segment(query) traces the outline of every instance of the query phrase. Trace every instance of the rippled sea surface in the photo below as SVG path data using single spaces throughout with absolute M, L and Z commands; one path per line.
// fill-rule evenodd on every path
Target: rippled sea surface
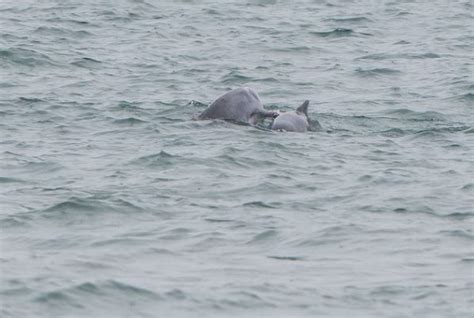
M 473 160 L 474 154 L 473 1 L 343 1 L 331 0 L 153 1 L 3 0 L 0 8 L 0 317 L 452 317 L 472 317 L 474 306 Z M 322 132 L 285 133 L 220 121 L 196 121 L 192 118 L 223 92 L 242 86 L 255 88 L 267 109 L 292 110 L 307 98 L 311 101 L 309 115 L 323 126 Z

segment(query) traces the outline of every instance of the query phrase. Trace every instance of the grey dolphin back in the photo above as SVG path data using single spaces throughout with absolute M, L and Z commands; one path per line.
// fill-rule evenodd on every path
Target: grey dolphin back
M 273 117 L 277 114 L 274 112 L 270 112 L 265 110 L 256 92 L 251 89 L 246 87 L 245 87 L 235 89 L 224 94 L 218 98 L 205 110 L 199 115 L 198 119 L 221 119 L 248 123 L 254 125 L 261 120 L 267 117 Z

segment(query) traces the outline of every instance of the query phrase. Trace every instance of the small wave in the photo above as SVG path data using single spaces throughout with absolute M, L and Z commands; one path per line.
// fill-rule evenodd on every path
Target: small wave
M 191 100 L 186 106 L 190 106 L 200 108 L 204 108 L 208 106 L 208 104 L 200 102 L 195 100 Z
M 375 77 L 381 75 L 396 75 L 401 73 L 401 71 L 389 68 L 381 68 L 365 69 L 357 68 L 355 71 L 356 74 L 363 77 Z
M 272 51 L 279 52 L 288 52 L 295 53 L 302 52 L 302 53 L 311 51 L 311 47 L 305 46 L 288 46 L 290 47 L 285 47 L 281 48 L 277 47 L 278 48 L 272 48 Z M 285 64 L 286 63 L 281 63 L 281 65 Z
M 441 113 L 433 111 L 419 112 L 407 109 L 396 109 L 386 112 L 387 116 L 388 115 L 396 116 L 398 118 L 402 118 L 406 120 L 419 121 L 445 121 L 446 119 L 445 115 Z
M 50 213 L 61 212 L 63 213 L 72 212 L 85 212 L 89 213 L 103 210 L 106 207 L 102 203 L 97 201 L 98 200 L 84 199 L 75 197 L 71 197 L 71 198 L 65 201 L 53 205 L 45 209 L 41 212 Z
M 351 36 L 355 33 L 352 29 L 342 28 L 336 28 L 336 29 L 329 31 L 322 31 L 318 32 L 316 31 L 308 32 L 311 34 L 320 37 L 342 37 Z
M 0 228 L 4 229 L 9 228 L 24 227 L 29 225 L 29 222 L 31 218 L 24 216 L 8 216 L 0 219 Z
M 439 215 L 442 217 L 446 218 L 450 218 L 460 220 L 462 220 L 474 217 L 474 213 L 470 212 L 452 212 L 454 213 L 450 213 L 443 215 Z
M 265 231 L 260 233 L 256 235 L 249 241 L 246 243 L 251 245 L 253 244 L 264 243 L 269 241 L 273 241 L 278 235 L 278 231 L 274 230 L 267 230 Z
M 32 97 L 19 97 L 18 100 L 19 103 L 26 105 L 30 105 L 38 103 L 42 103 L 47 102 L 43 99 Z
M 143 109 L 139 106 L 141 104 L 139 103 L 124 101 L 120 101 L 116 107 L 117 109 L 129 111 L 133 111 L 139 110 Z
M 474 235 L 473 233 L 466 230 L 448 230 L 446 231 L 440 231 L 439 234 L 443 234 L 456 237 L 463 238 L 470 240 L 474 240 Z
M 474 183 L 469 183 L 465 185 L 461 188 L 461 189 L 465 191 L 472 191 L 474 188 Z
M 70 63 L 70 64 L 78 67 L 90 69 L 91 68 L 95 68 L 99 67 L 102 63 L 101 61 L 91 58 L 85 57 L 83 58 L 77 59 L 74 61 Z
M 230 223 L 235 222 L 235 220 L 229 219 L 225 219 L 209 218 L 205 218 L 204 220 L 208 222 L 215 223 Z
M 94 283 L 90 282 L 86 282 L 75 286 L 42 293 L 33 299 L 39 303 L 46 303 L 51 305 L 81 308 L 85 307 L 81 304 L 87 303 L 98 298 L 98 297 L 104 300 L 108 298 L 115 301 L 118 299 L 126 300 L 132 298 L 136 301 L 141 300 L 147 301 L 154 300 L 154 301 L 162 299 L 159 295 L 152 291 L 144 288 L 124 283 L 114 280 L 106 280 L 108 281 Z
M 436 217 L 443 218 L 462 220 L 470 218 L 474 216 L 474 213 L 468 212 L 459 212 L 447 213 L 445 214 L 434 211 L 434 210 L 427 206 L 420 206 L 418 207 L 401 207 L 393 209 L 393 212 L 403 214 L 408 214 L 417 213 L 429 215 Z
M 467 128 L 462 132 L 466 134 L 470 134 L 474 133 L 474 127 L 469 127 Z
M 31 159 L 27 161 L 20 167 L 20 171 L 26 173 L 40 174 L 44 174 L 56 172 L 64 168 L 65 167 L 60 164 L 55 162 L 45 161 L 41 161 L 41 159 L 35 160 L 36 159 Z
M 24 183 L 27 182 L 21 179 L 8 177 L 7 177 L 0 177 L 0 183 Z
M 181 159 L 181 157 L 176 155 L 169 154 L 168 152 L 162 150 L 162 151 L 158 152 L 160 153 L 143 156 L 133 160 L 129 163 L 136 165 L 142 165 L 150 167 L 166 167 L 174 164 L 178 162 L 177 161 Z
M 24 66 L 34 67 L 41 66 L 54 66 L 56 65 L 50 57 L 45 54 L 37 52 L 38 51 L 19 48 L 10 48 L 12 49 L 0 50 L 0 61 L 11 64 L 16 64 Z
M 433 53 L 400 53 L 396 54 L 384 53 L 379 53 L 375 54 L 371 54 L 362 56 L 363 57 L 356 58 L 356 60 L 364 60 L 366 59 L 373 60 L 398 59 L 423 59 L 440 58 L 441 56 L 437 54 Z
M 67 37 L 68 39 L 72 38 L 76 38 L 80 39 L 88 37 L 92 35 L 90 32 L 83 30 L 69 30 L 64 28 L 50 27 L 46 27 L 42 26 L 37 28 L 34 32 L 43 35 L 49 35 Z
M 268 208 L 272 209 L 276 208 L 276 207 L 270 204 L 265 203 L 261 201 L 251 201 L 253 202 L 248 202 L 243 204 L 244 207 L 264 208 Z
M 474 93 L 472 93 L 471 92 L 455 97 L 459 100 L 463 101 L 470 102 L 474 101 Z
M 328 18 L 324 20 L 329 21 L 331 21 L 345 23 L 351 23 L 372 22 L 372 20 L 366 17 L 360 16 L 362 17 L 342 17 Z
M 380 134 L 384 136 L 396 138 L 394 137 L 400 137 L 405 136 L 408 132 L 402 129 L 398 128 L 393 128 L 380 132 Z
M 74 218 L 81 218 L 101 215 L 105 213 L 135 213 L 143 210 L 141 207 L 123 199 L 118 199 L 105 196 L 93 196 L 85 198 L 72 197 L 64 201 L 55 204 L 45 209 L 34 212 L 34 216 L 40 216 L 47 219 L 63 219 L 68 220 Z
M 249 82 L 253 80 L 253 78 L 241 74 L 235 71 L 231 71 L 231 72 L 227 74 L 221 78 L 221 81 L 226 84 L 231 84 L 235 85 L 239 84 L 241 85 L 247 82 Z
M 304 257 L 294 256 L 266 256 L 269 258 L 279 260 L 297 261 L 301 261 L 304 260 Z
M 117 119 L 113 121 L 114 124 L 132 126 L 147 123 L 147 121 L 133 117 L 127 117 L 129 118 Z
M 54 17 L 46 20 L 46 21 L 56 23 L 68 23 L 76 26 L 80 25 L 81 26 L 98 26 L 95 24 L 90 23 L 92 22 L 81 20 L 69 19 L 65 19 L 61 17 Z
M 431 128 L 422 130 L 415 132 L 414 136 L 413 137 L 414 139 L 419 138 L 430 137 L 435 136 L 440 134 L 455 133 L 465 131 L 466 127 L 465 126 L 462 126 L 458 127 L 451 127 Z M 450 145 L 451 147 L 454 145 Z

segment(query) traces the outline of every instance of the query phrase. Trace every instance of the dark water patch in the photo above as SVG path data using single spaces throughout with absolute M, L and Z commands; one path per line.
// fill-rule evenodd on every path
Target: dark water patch
M 461 188 L 461 190 L 466 191 L 470 191 L 474 190 L 474 183 L 469 183 L 465 185 Z
M 69 64 L 82 68 L 91 69 L 96 69 L 102 67 L 103 63 L 100 61 L 92 58 L 86 57 L 81 58 L 77 59 Z
M 74 298 L 70 296 L 65 292 L 61 291 L 51 291 L 49 292 L 43 292 L 38 296 L 34 298 L 34 301 L 41 304 L 47 304 L 50 306 L 59 307 L 85 308 L 80 302 L 74 300 Z
M 121 101 L 112 109 L 114 109 L 122 111 L 131 112 L 135 113 L 136 112 L 140 113 L 144 111 L 145 110 L 141 107 L 142 103 L 137 102 Z
M 210 300 L 210 306 L 215 309 L 218 309 L 223 312 L 227 312 L 236 310 L 256 310 L 260 311 L 266 308 L 274 308 L 278 306 L 263 299 L 254 293 L 244 292 L 233 292 L 228 295 L 224 295 L 214 299 Z
M 162 256 L 165 255 L 177 255 L 177 253 L 169 249 L 156 247 L 149 247 L 151 248 L 147 248 L 145 252 L 148 254 L 153 254 Z
M 177 164 L 182 161 L 182 157 L 175 155 L 173 155 L 165 151 L 161 150 L 159 153 L 142 156 L 129 162 L 130 164 L 155 168 L 165 167 L 169 167 Z
M 433 53 L 398 53 L 394 54 L 390 53 L 379 53 L 375 54 L 371 54 L 356 58 L 356 60 L 381 60 L 390 59 L 394 60 L 399 59 L 428 59 L 441 58 L 441 56 L 437 54 Z
M 396 109 L 385 112 L 386 115 L 406 120 L 419 121 L 448 121 L 445 115 L 441 113 L 435 111 L 431 111 L 419 112 L 408 109 Z
M 451 236 L 468 239 L 469 240 L 474 240 L 474 235 L 472 232 L 472 230 L 463 230 L 457 229 L 459 230 L 440 231 L 439 234 Z
M 227 154 L 216 156 L 213 161 L 218 165 L 222 165 L 223 164 L 229 167 L 243 168 L 247 168 L 248 169 L 252 168 L 252 165 L 247 163 L 243 160 L 237 156 L 235 156 Z
M 336 29 L 329 31 L 319 31 L 321 32 L 313 31 L 312 31 L 308 33 L 319 37 L 345 37 L 354 35 L 355 32 L 351 29 L 343 28 L 336 28 Z
M 232 219 L 225 219 L 209 218 L 205 218 L 204 220 L 211 223 L 232 223 L 236 221 Z
M 53 205 L 45 209 L 29 213 L 31 215 L 35 217 L 40 217 L 47 219 L 55 219 L 67 221 L 85 221 L 91 217 L 99 217 L 105 214 L 115 213 L 128 214 L 131 218 L 133 213 L 141 212 L 142 208 L 126 200 L 103 196 L 94 195 L 86 198 L 72 197 L 66 200 Z
M 266 203 L 262 201 L 251 201 L 253 202 L 248 202 L 243 204 L 244 207 L 261 208 L 273 209 L 276 208 L 274 205 Z
M 441 217 L 446 218 L 458 220 L 464 220 L 469 219 L 474 217 L 474 212 L 452 212 L 454 213 L 449 213 L 442 215 L 440 215 Z
M 231 85 L 242 85 L 253 80 L 253 78 L 249 76 L 244 75 L 236 71 L 232 71 L 227 74 L 221 78 L 221 81 L 226 84 Z
M 409 207 L 401 207 L 393 209 L 392 211 L 401 214 L 424 214 L 440 218 L 452 219 L 459 220 L 463 220 L 468 219 L 474 217 L 474 212 L 451 212 L 445 213 L 433 210 L 431 207 L 425 206 L 413 206 Z M 379 212 L 381 211 L 376 211 Z
M 406 131 L 402 129 L 398 128 L 392 128 L 387 130 L 386 130 L 379 133 L 381 135 L 388 137 L 396 138 L 398 137 L 402 137 L 412 132 L 408 131 Z
M 414 139 L 425 138 L 432 138 L 437 136 L 441 136 L 447 134 L 456 133 L 460 132 L 465 131 L 466 127 L 467 126 L 462 126 L 460 127 L 445 127 L 433 128 L 425 129 L 415 132 L 412 138 Z
M 17 101 L 17 103 L 27 106 L 31 106 L 37 104 L 42 104 L 46 103 L 46 100 L 40 98 L 30 97 L 19 97 Z
M 295 54 L 296 53 L 307 53 L 312 51 L 311 47 L 307 46 L 291 46 L 287 47 L 277 47 L 271 48 L 272 51 L 277 52 L 290 52 Z
M 64 166 L 56 162 L 52 162 L 48 161 L 38 158 L 20 158 L 20 164 L 15 166 L 10 166 L 8 170 L 16 171 L 16 173 L 29 175 L 42 175 L 46 174 L 55 173 L 59 171 L 64 169 Z
M 86 282 L 72 287 L 60 289 L 42 293 L 34 298 L 34 302 L 43 303 L 56 307 L 87 308 L 83 304 L 91 302 L 95 302 L 100 298 L 103 302 L 112 301 L 114 302 L 119 299 L 126 301 L 132 298 L 136 301 L 155 301 L 163 299 L 159 295 L 147 289 L 128 284 L 115 280 L 109 280 L 101 282 Z
M 327 18 L 324 20 L 328 21 L 332 21 L 340 23 L 348 23 L 353 24 L 362 23 L 373 22 L 372 20 L 368 18 L 363 16 L 357 17 L 358 16 L 352 17 L 348 16 L 350 17 L 341 17 Z
M 42 26 L 37 28 L 34 32 L 39 34 L 43 36 L 48 36 L 48 35 L 65 37 L 70 38 L 75 38 L 80 39 L 88 37 L 92 35 L 90 32 L 83 30 L 69 30 L 64 28 L 52 27 L 48 27 Z
M 267 230 L 265 231 L 260 233 L 254 236 L 251 240 L 246 243 L 250 245 L 272 242 L 279 236 L 279 232 L 275 230 Z
M 98 247 L 111 248 L 115 247 L 126 248 L 134 248 L 143 246 L 150 243 L 154 242 L 149 239 L 137 238 L 133 238 L 127 237 L 129 238 L 116 238 L 104 240 L 99 240 L 94 242 L 89 245 L 92 247 Z
M 304 257 L 296 256 L 266 256 L 269 258 L 278 260 L 295 261 L 303 261 L 304 259 Z
M 467 128 L 462 132 L 466 134 L 470 134 L 474 133 L 474 129 L 473 127 L 469 127 Z
M 161 240 L 165 240 L 172 241 L 184 239 L 189 237 L 189 236 L 192 232 L 192 230 L 187 228 L 179 227 L 178 227 L 165 232 L 164 234 L 159 237 Z
M 27 295 L 31 295 L 34 291 L 34 290 L 22 284 L 14 284 L 18 286 L 14 286 L 8 287 L 4 286 L 0 291 L 0 295 L 2 298 L 5 297 L 23 297 Z M 9 285 L 10 285 L 8 281 L 7 283 Z
M 22 179 L 10 177 L 0 177 L 0 184 L 15 183 L 27 183 L 27 181 L 22 180 Z
M 406 45 L 411 43 L 405 40 L 400 40 L 402 41 L 399 41 L 393 44 L 398 45 Z
M 164 295 L 165 297 L 170 298 L 174 300 L 180 300 L 180 301 L 184 300 L 188 298 L 188 296 L 183 290 L 179 289 L 172 289 L 172 290 L 165 292 Z
M 395 69 L 387 68 L 377 68 L 367 69 L 357 68 L 355 71 L 356 75 L 363 77 L 374 77 L 386 75 L 397 75 L 401 73 L 401 71 Z
M 182 106 L 181 101 L 171 102 L 172 103 L 164 102 L 159 102 L 155 103 L 156 107 L 155 115 L 153 119 L 162 123 L 178 123 L 185 122 L 193 118 L 193 113 L 195 110 L 194 108 Z
M 455 99 L 462 101 L 464 101 L 470 103 L 470 104 L 474 102 L 474 93 L 468 92 L 470 93 L 463 94 L 455 97 Z
M 70 24 L 76 26 L 96 27 L 99 25 L 93 23 L 89 21 L 83 20 L 70 19 L 63 17 L 52 17 L 54 18 L 49 18 L 45 20 L 48 22 L 55 23 L 59 23 Z
M 12 48 L 8 49 L 0 50 L 0 62 L 5 65 L 12 65 L 33 67 L 46 66 L 56 66 L 57 64 L 47 55 L 34 50 L 19 48 Z
M 126 118 L 113 120 L 113 123 L 118 125 L 129 126 L 133 126 L 147 123 L 147 121 L 134 117 L 130 117 Z
M 459 149 L 463 148 L 463 146 L 459 144 L 452 144 L 444 146 L 443 147 L 443 148 L 448 149 Z
M 30 223 L 32 220 L 32 218 L 27 216 L 15 215 L 17 216 L 11 216 L 1 217 L 0 220 L 0 228 L 3 229 L 17 228 L 21 228 L 25 229 L 26 227 L 30 227 Z

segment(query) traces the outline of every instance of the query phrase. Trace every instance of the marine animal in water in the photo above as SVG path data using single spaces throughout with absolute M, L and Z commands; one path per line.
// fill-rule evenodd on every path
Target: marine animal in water
M 257 93 L 249 87 L 242 87 L 230 91 L 217 98 L 213 103 L 198 116 L 198 119 L 220 119 L 246 123 L 251 125 L 255 125 L 267 118 L 275 118 L 280 113 L 272 111 L 268 111 L 264 109 Z
M 308 130 L 313 130 L 310 124 L 310 120 L 308 114 L 308 110 L 309 102 L 307 99 L 303 104 L 298 107 L 295 112 L 284 112 L 280 113 L 278 117 L 275 118 L 271 126 L 272 130 L 284 131 L 295 132 L 305 132 Z M 320 124 L 316 122 L 318 126 Z

